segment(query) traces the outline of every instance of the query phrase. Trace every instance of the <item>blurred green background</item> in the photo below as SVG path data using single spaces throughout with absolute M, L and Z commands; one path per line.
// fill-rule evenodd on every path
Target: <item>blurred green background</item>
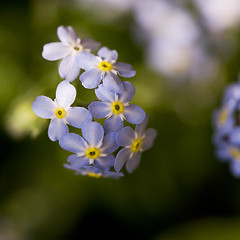
M 191 15 L 199 28 L 200 35 L 199 39 L 206 43 L 205 51 L 215 59 L 217 67 L 216 73 L 204 81 L 199 80 L 204 69 L 200 70 L 197 80 L 192 80 L 189 69 L 179 75 L 169 76 L 153 69 L 147 62 L 146 52 L 150 42 L 136 20 L 135 13 L 132 6 L 125 5 L 121 8 L 117 5 L 127 1 L 113 1 L 116 5 L 111 5 L 108 0 L 94 1 L 24 0 L 1 3 L 0 12 L 0 108 L 1 124 L 0 135 L 1 147 L 0 170 L 0 240 L 58 240 L 88 238 L 126 239 L 191 240 L 206 239 L 231 240 L 240 239 L 240 181 L 232 176 L 226 164 L 219 162 L 214 156 L 214 148 L 212 144 L 212 112 L 220 103 L 222 94 L 226 85 L 237 80 L 240 67 L 240 22 L 221 32 L 210 31 L 202 20 L 198 9 L 193 1 L 181 1 L 180 8 Z M 63 167 L 69 153 L 60 148 L 57 142 L 51 142 L 47 135 L 48 120 L 41 119 L 34 115 L 31 109 L 31 103 L 38 95 L 46 95 L 53 99 L 57 85 L 61 80 L 58 74 L 58 63 L 45 61 L 41 56 L 43 44 L 59 41 L 56 34 L 57 27 L 61 25 L 72 25 L 80 37 L 91 37 L 112 49 L 117 49 L 120 61 L 130 63 L 138 72 L 131 81 L 137 89 L 133 102 L 141 106 L 150 116 L 149 126 L 157 129 L 158 135 L 154 145 L 149 151 L 143 153 L 140 165 L 131 175 L 124 170 L 125 176 L 119 180 L 94 178 L 78 176 Z M 76 105 L 94 100 L 94 94 L 92 90 L 87 91 L 81 87 L 80 81 L 76 79 L 74 84 L 78 90 Z M 128 1 L 138 5 L 138 1 Z M 179 34 L 187 35 L 187 30 Z

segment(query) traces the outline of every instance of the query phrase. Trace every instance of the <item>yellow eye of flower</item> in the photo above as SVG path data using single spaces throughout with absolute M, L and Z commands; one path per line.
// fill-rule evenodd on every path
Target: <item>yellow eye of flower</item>
M 90 177 L 99 178 L 102 176 L 99 174 L 90 172 L 86 174 Z
M 141 149 L 142 143 L 142 142 L 141 138 L 136 138 L 133 142 L 131 146 L 131 151 L 133 152 L 137 152 Z
M 221 125 L 225 124 L 226 121 L 228 116 L 228 110 L 225 108 L 223 108 L 220 113 L 218 119 L 218 123 Z
M 236 159 L 239 159 L 240 161 L 240 153 L 239 149 L 235 147 L 231 147 L 230 149 L 229 147 L 229 152 L 232 157 Z
M 103 61 L 99 63 L 98 68 L 102 71 L 111 71 L 112 69 L 112 64 L 106 61 Z
M 78 46 L 74 46 L 74 50 L 77 51 L 81 50 L 80 49 Z
M 87 158 L 92 159 L 97 159 L 95 158 L 99 157 L 100 153 L 99 149 L 98 149 L 94 147 L 89 147 L 86 151 L 85 153 Z
M 124 108 L 122 103 L 117 101 L 116 101 L 112 103 L 111 108 L 112 112 L 115 114 L 119 114 L 123 112 Z
M 65 117 L 66 113 L 67 112 L 63 109 L 65 108 L 58 108 L 55 110 L 55 114 L 57 118 L 61 118 Z

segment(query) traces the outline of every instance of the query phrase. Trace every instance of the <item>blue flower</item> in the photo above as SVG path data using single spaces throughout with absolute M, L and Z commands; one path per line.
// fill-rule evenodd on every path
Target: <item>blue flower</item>
M 59 73 L 61 77 L 70 82 L 74 80 L 78 77 L 80 71 L 80 67 L 76 63 L 76 57 L 80 52 L 84 51 L 88 52 L 91 50 L 99 49 L 100 45 L 101 44 L 91 39 L 86 38 L 81 40 L 77 35 L 73 28 L 70 26 L 67 27 L 61 26 L 57 28 L 57 34 L 61 42 L 56 42 L 45 44 L 43 48 L 42 56 L 47 60 L 53 61 L 57 60 L 62 59 L 62 60 L 59 66 Z
M 51 119 L 51 121 L 48 130 L 48 135 L 51 140 L 54 141 L 58 140 L 69 132 L 68 128 L 66 124 L 68 124 L 74 127 L 81 128 L 85 121 L 92 121 L 92 117 L 89 111 L 82 107 L 70 107 L 74 101 L 76 96 L 76 91 L 73 85 L 66 81 L 62 81 L 58 86 L 56 92 L 56 98 L 54 101 L 48 97 L 44 96 L 38 96 L 32 104 L 32 108 L 35 114 L 40 117 L 46 119 Z
M 102 47 L 98 52 L 98 57 L 90 53 L 86 52 L 81 52 L 77 57 L 77 62 L 80 68 L 87 70 L 80 75 L 80 80 L 85 88 L 91 89 L 96 87 L 102 82 L 106 88 L 113 91 L 118 92 L 122 89 L 122 83 L 120 79 L 117 74 L 121 75 L 120 76 L 129 78 L 134 76 L 136 72 L 130 64 L 120 62 L 116 62 L 118 55 L 115 50 L 111 50 L 106 47 Z
M 118 132 L 117 139 L 117 143 L 118 145 L 123 147 L 117 154 L 115 162 L 114 167 L 117 172 L 121 170 L 124 164 L 126 163 L 126 168 L 129 173 L 136 169 L 139 164 L 141 155 L 142 152 L 150 148 L 153 144 L 153 142 L 156 137 L 157 133 L 155 129 L 148 129 L 145 131 L 147 125 L 149 120 L 149 116 L 147 114 L 144 120 L 141 124 L 137 125 L 134 132 L 129 126 L 125 127 Z
M 86 122 L 82 128 L 82 133 L 83 137 L 80 136 L 74 133 L 70 133 L 65 136 L 59 140 L 59 143 L 62 148 L 68 151 L 75 153 L 74 155 L 69 156 L 67 160 L 71 167 L 80 169 L 80 168 L 88 166 L 90 164 L 98 168 L 104 169 L 108 169 L 114 165 L 115 158 L 112 154 L 118 147 L 116 140 L 116 133 L 114 132 L 106 134 L 104 138 L 104 132 L 103 128 L 99 123 L 95 122 Z
M 102 84 L 95 90 L 96 96 L 102 101 L 95 101 L 91 103 L 88 107 L 94 118 L 100 119 L 101 118 L 107 118 L 104 124 L 104 128 L 105 132 L 113 132 L 118 131 L 123 128 L 123 120 L 125 119 L 129 122 L 133 124 L 139 124 L 143 121 L 145 117 L 145 113 L 142 108 L 138 106 L 133 104 L 129 104 L 133 97 L 135 93 L 135 89 L 133 85 L 129 82 L 125 81 L 123 84 L 123 89 L 121 93 L 117 93 L 109 90 Z
M 103 177 L 106 178 L 113 178 L 117 179 L 123 176 L 123 173 L 119 172 L 112 171 L 98 168 L 90 165 L 91 166 L 85 166 L 81 168 L 75 168 L 68 164 L 64 164 L 64 168 L 65 167 L 76 172 L 76 175 L 82 175 L 97 178 Z

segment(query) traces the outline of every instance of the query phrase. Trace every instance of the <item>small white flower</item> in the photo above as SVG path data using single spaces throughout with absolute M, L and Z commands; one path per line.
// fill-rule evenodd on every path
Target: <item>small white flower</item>
M 80 67 L 76 63 L 75 59 L 78 54 L 83 51 L 88 51 L 97 49 L 100 47 L 100 43 L 99 43 L 94 40 L 85 38 L 81 40 L 77 35 L 73 28 L 70 26 L 67 27 L 61 26 L 57 28 L 57 35 L 61 42 L 56 42 L 45 44 L 43 48 L 42 57 L 49 61 L 53 61 L 57 60 L 62 59 L 62 60 L 59 66 L 59 75 L 64 79 L 70 82 L 74 80 L 78 77 L 80 71 Z
M 92 117 L 89 111 L 82 107 L 70 107 L 74 101 L 76 96 L 76 91 L 75 87 L 66 81 L 62 81 L 58 86 L 56 92 L 56 98 L 54 101 L 48 97 L 44 96 L 38 96 L 32 104 L 32 108 L 35 114 L 40 117 L 46 119 L 51 119 L 51 121 L 48 130 L 48 135 L 51 140 L 54 141 L 58 140 L 69 132 L 68 128 L 66 124 L 68 124 L 74 127 L 81 128 L 85 121 L 91 121 Z

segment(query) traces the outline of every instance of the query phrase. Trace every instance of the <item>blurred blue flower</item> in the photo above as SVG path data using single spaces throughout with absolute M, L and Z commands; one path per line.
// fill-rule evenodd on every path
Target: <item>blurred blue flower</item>
M 56 98 L 54 101 L 48 97 L 44 96 L 38 96 L 32 104 L 32 108 L 34 113 L 38 116 L 45 119 L 51 119 L 51 121 L 48 130 L 48 134 L 49 138 L 54 141 L 58 140 L 69 132 L 68 128 L 66 124 L 68 124 L 77 128 L 81 128 L 85 121 L 91 121 L 92 117 L 89 111 L 82 107 L 70 107 L 74 101 L 76 96 L 76 91 L 75 87 L 66 81 L 62 81 L 58 86 L 56 92 Z
M 144 120 L 141 124 L 137 125 L 134 132 L 129 126 L 125 127 L 118 132 L 117 139 L 117 143 L 118 145 L 123 147 L 117 154 L 115 162 L 114 167 L 117 172 L 121 170 L 124 164 L 126 163 L 126 168 L 129 173 L 136 169 L 139 164 L 141 155 L 142 152 L 150 148 L 153 144 L 154 139 L 155 139 L 157 134 L 156 130 L 151 128 L 146 130 L 145 130 L 147 126 L 149 120 L 149 116 L 147 114 Z
M 135 89 L 133 85 L 129 82 L 125 81 L 123 84 L 123 89 L 120 94 L 109 90 L 102 84 L 95 90 L 96 96 L 102 101 L 95 101 L 91 103 L 88 107 L 94 118 L 100 119 L 101 118 L 107 118 L 104 124 L 104 128 L 105 132 L 113 132 L 118 131 L 123 128 L 123 120 L 125 119 L 129 122 L 133 124 L 139 124 L 143 121 L 145 117 L 145 113 L 142 108 L 138 106 L 133 104 L 129 104 L 133 97 L 135 93 Z
M 81 40 L 77 35 L 73 28 L 70 26 L 67 27 L 61 26 L 57 28 L 57 35 L 61 42 L 56 42 L 45 44 L 43 48 L 42 56 L 46 59 L 52 61 L 62 59 L 62 60 L 59 66 L 59 75 L 66 80 L 70 82 L 76 79 L 80 71 L 80 67 L 76 63 L 76 57 L 80 52 L 84 51 L 89 52 L 90 50 L 94 50 L 99 48 L 101 44 L 94 40 L 85 38 Z
M 97 87 L 102 81 L 105 87 L 110 90 L 117 92 L 121 91 L 122 87 L 122 83 L 120 79 L 117 74 L 121 75 L 120 76 L 129 78 L 134 76 L 136 72 L 130 64 L 120 62 L 116 62 L 118 55 L 115 50 L 111 50 L 106 47 L 102 47 L 98 52 L 98 57 L 88 52 L 83 52 L 79 53 L 76 59 L 78 64 L 81 69 L 87 70 L 80 75 L 80 80 L 85 88 L 91 89 Z

